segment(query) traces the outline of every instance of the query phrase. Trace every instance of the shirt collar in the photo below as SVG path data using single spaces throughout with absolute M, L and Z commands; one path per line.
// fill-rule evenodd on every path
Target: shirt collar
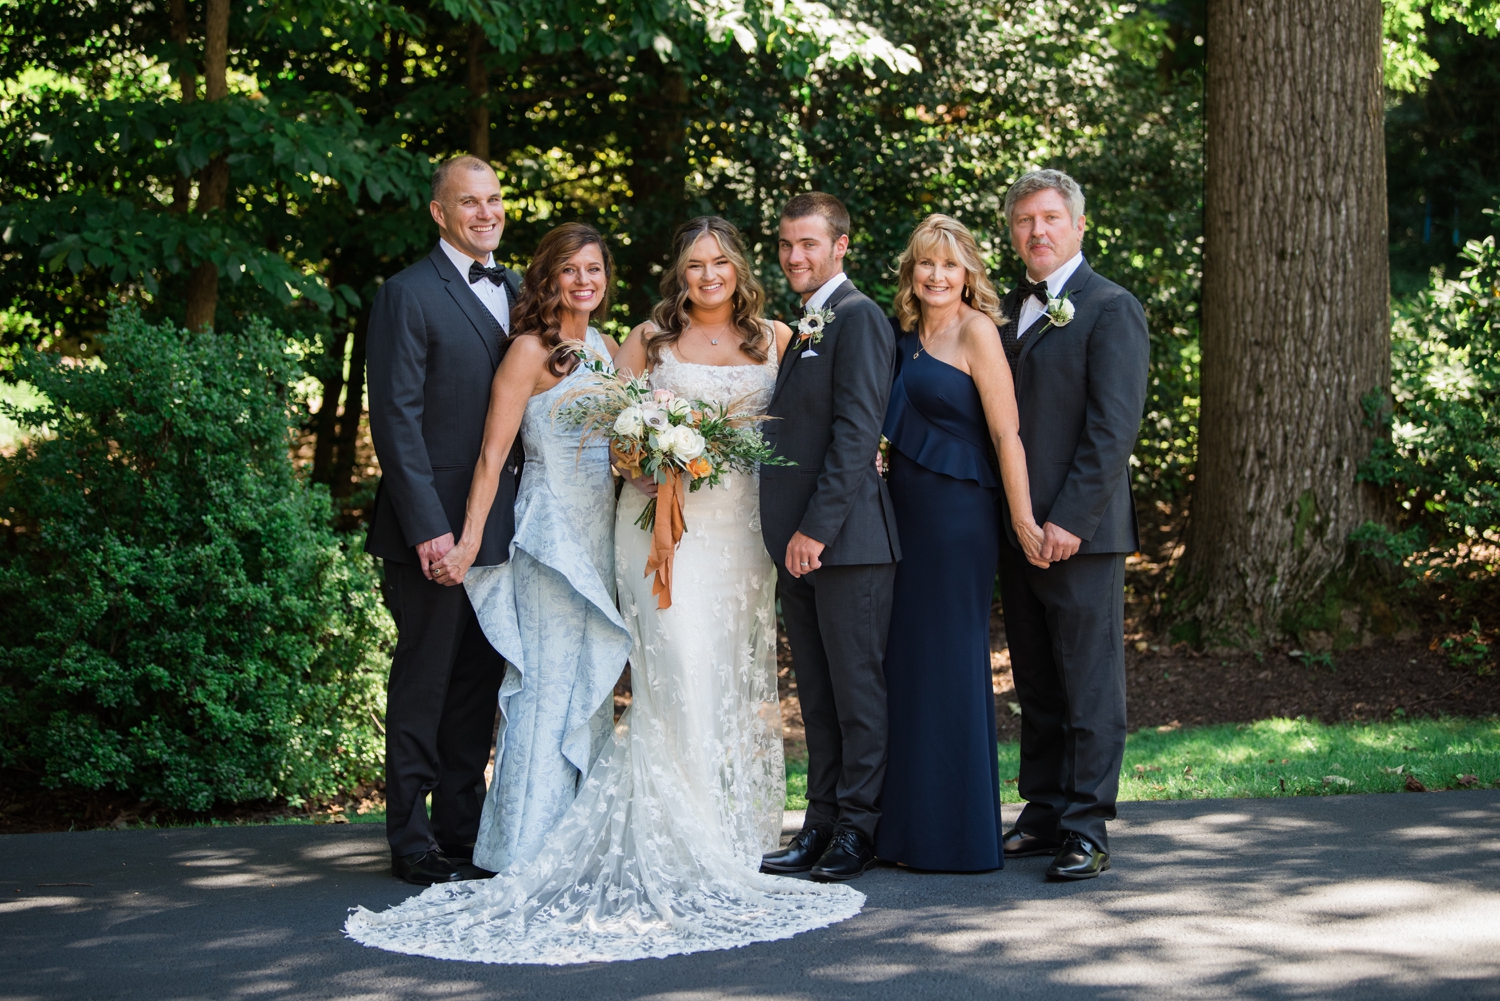
M 475 262 L 473 258 L 455 248 L 444 239 L 440 239 L 440 246 L 450 261 L 464 279 L 468 279 L 470 264 Z M 483 263 L 485 267 L 493 267 L 495 261 L 492 252 Z
M 813 293 L 804 305 L 804 312 L 821 309 L 834 292 L 847 278 L 845 273 L 841 271 Z
M 1045 279 L 1049 296 L 1056 299 L 1061 293 L 1069 280 L 1083 262 L 1083 255 L 1081 250 Z

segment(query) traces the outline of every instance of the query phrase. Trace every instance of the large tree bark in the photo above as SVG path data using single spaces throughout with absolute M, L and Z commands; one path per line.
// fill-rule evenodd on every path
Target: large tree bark
M 205 48 L 204 71 L 206 101 L 218 101 L 228 97 L 227 64 L 229 0 L 207 0 L 205 24 Z M 191 330 L 202 330 L 212 324 L 216 313 L 220 275 L 217 266 L 210 261 L 204 261 L 195 268 L 188 282 L 186 314 L 186 326 Z M 227 163 L 221 155 L 213 158 L 200 174 L 197 210 L 200 216 L 223 208 L 227 197 L 229 176 Z
M 190 40 L 191 26 L 187 11 L 186 0 L 170 0 L 169 10 L 172 42 L 181 49 L 186 48 Z M 173 198 L 171 210 L 174 214 L 185 215 L 190 207 L 191 177 L 178 171 L 173 178 Z M 181 103 L 185 106 L 196 102 L 197 73 L 193 67 L 181 68 L 178 78 L 182 94 Z
M 483 31 L 478 25 L 471 25 L 469 29 L 467 58 L 468 88 L 470 95 L 469 121 L 470 131 L 470 153 L 480 159 L 490 163 L 490 112 L 488 104 L 489 74 L 486 59 L 489 47 Z
M 1376 432 L 1366 421 L 1362 398 L 1389 385 L 1389 321 L 1380 3 L 1376 0 L 1211 0 L 1208 10 L 1205 254 L 1202 323 L 1202 401 L 1198 461 L 1184 557 L 1179 571 L 1177 616 L 1209 646 L 1260 644 L 1283 635 L 1346 561 L 1348 533 L 1377 512 L 1377 498 L 1354 478 Z

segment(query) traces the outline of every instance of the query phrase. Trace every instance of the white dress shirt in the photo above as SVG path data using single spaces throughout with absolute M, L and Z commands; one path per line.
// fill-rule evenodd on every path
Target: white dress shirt
M 1055 299 L 1059 296 L 1067 283 L 1084 259 L 1081 251 L 1057 269 L 1045 280 L 1049 296 Z M 1021 307 L 1017 332 L 1017 340 L 1022 339 L 1031 326 L 1045 311 L 1044 306 L 1036 300 L 1034 296 L 1028 296 Z
M 821 309 L 834 292 L 847 278 L 845 273 L 841 271 L 815 291 L 804 304 L 804 313 Z
M 509 306 L 506 288 L 503 284 L 497 285 L 487 279 L 484 279 L 468 285 L 508 335 L 510 326 Z M 463 281 L 468 284 L 470 264 L 474 263 L 474 259 L 453 247 L 444 240 L 440 239 L 440 245 L 446 255 L 458 271 Z M 495 262 L 491 253 L 483 264 L 487 267 L 493 267 Z

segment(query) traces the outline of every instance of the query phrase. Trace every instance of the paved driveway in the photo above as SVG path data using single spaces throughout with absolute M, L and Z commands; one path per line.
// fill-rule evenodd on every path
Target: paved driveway
M 265 999 L 661 999 L 705 999 L 1228 998 L 1500 998 L 1500 791 L 1294 799 L 1129 803 L 1113 830 L 1116 870 L 1089 884 L 1044 883 L 1045 859 L 1025 860 L 995 874 L 962 876 L 875 869 L 857 884 L 870 898 L 864 913 L 846 923 L 785 941 L 726 952 L 582 967 L 501 967 L 435 961 L 366 949 L 343 938 L 339 928 L 349 905 L 387 906 L 410 890 L 390 877 L 382 829 L 359 826 L 228 828 L 0 836 L 0 1000 L 58 999 Z

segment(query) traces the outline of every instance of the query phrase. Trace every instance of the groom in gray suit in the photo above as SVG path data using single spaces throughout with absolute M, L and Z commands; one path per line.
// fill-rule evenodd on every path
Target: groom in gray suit
M 809 754 L 808 807 L 805 824 L 788 848 L 764 856 L 761 870 L 774 873 L 808 872 L 815 881 L 857 878 L 874 860 L 873 843 L 886 764 L 887 712 L 883 663 L 899 549 L 891 500 L 875 463 L 895 362 L 895 337 L 882 311 L 847 280 L 841 265 L 849 244 L 849 214 L 839 199 L 819 191 L 793 197 L 780 216 L 780 263 L 793 290 L 801 295 L 806 318 L 781 364 L 764 431 L 768 443 L 796 465 L 761 467 L 762 536 L 778 569 L 778 595 L 793 656 Z
M 1003 508 L 1000 520 L 1010 544 L 1000 547 L 1001 594 L 1022 721 L 1018 791 L 1028 803 L 1002 844 L 1006 858 L 1052 855 L 1047 877 L 1086 880 L 1110 867 L 1106 823 L 1114 817 L 1126 732 L 1123 596 L 1125 556 L 1139 548 L 1128 462 L 1137 437 L 1147 390 L 1149 341 L 1143 307 L 1126 289 L 1093 272 L 1080 251 L 1085 222 L 1083 193 L 1071 176 L 1046 169 L 1022 176 L 1007 192 L 1005 207 L 1014 243 L 1028 274 L 1004 299 L 1001 339 L 1013 373 L 1033 511 L 1043 527 L 1042 569 L 1026 561 Z
M 455 545 L 481 443 L 499 352 L 520 287 L 518 277 L 492 259 L 504 226 L 504 210 L 498 178 L 486 162 L 468 155 L 440 163 L 433 176 L 430 210 L 442 238 L 427 257 L 386 281 L 375 298 L 370 319 L 368 365 L 371 433 L 382 471 L 365 549 L 384 561 L 387 599 L 399 633 L 389 676 L 386 723 L 387 828 L 394 875 L 419 885 L 487 875 L 470 863 L 479 823 L 503 661 L 484 636 L 464 588 L 445 586 L 431 568 Z M 508 463 L 486 526 L 478 563 L 491 566 L 506 561 L 512 536 L 516 467 Z M 431 819 L 424 804 L 431 793 Z

